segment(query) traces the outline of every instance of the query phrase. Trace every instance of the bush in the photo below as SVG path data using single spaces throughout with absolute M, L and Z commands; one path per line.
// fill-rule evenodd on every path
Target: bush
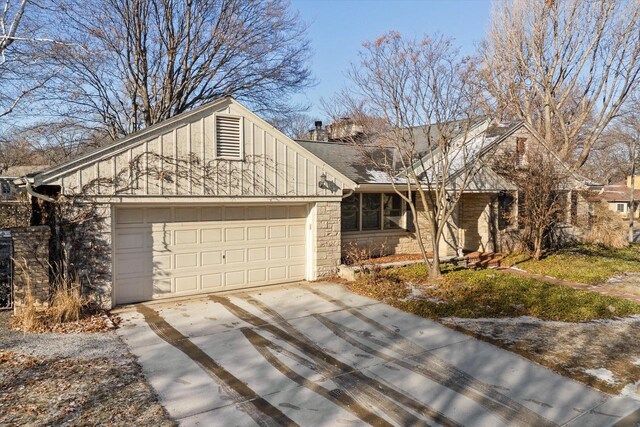
M 36 306 L 36 302 L 31 289 L 29 280 L 27 277 L 27 286 L 24 305 L 20 310 L 13 318 L 13 326 L 25 332 L 40 332 L 50 330 L 57 325 L 70 322 L 76 322 L 82 319 L 84 315 L 91 311 L 91 306 L 90 301 L 82 296 L 81 289 L 79 284 L 66 281 L 61 283 L 53 292 L 50 305 L 47 307 L 40 308 Z
M 625 248 L 628 244 L 627 239 L 628 225 L 618 213 L 609 209 L 606 203 L 594 203 L 594 215 L 593 215 L 590 228 L 586 234 L 584 239 L 586 243 L 600 244 L 608 247 L 619 248 Z

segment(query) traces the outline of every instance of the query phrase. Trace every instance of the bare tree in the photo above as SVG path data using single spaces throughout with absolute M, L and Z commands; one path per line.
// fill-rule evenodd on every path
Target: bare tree
M 525 120 L 566 160 L 570 160 L 576 169 L 582 167 L 588 159 L 591 150 L 609 123 L 619 112 L 630 92 L 638 82 L 640 71 L 640 32 L 637 27 L 640 20 L 640 3 L 636 0 L 620 0 L 598 1 L 570 0 L 533 1 L 523 0 L 501 0 L 495 5 L 488 33 L 481 52 L 484 64 L 484 80 L 493 105 L 500 113 Z
M 514 183 L 518 189 L 518 205 L 516 222 L 519 230 L 513 235 L 519 242 L 522 249 L 529 252 L 535 260 L 540 260 L 545 250 L 563 238 L 559 236 L 560 230 L 558 226 L 566 222 L 569 171 L 561 165 L 557 158 L 545 149 L 532 147 L 527 154 L 527 165 L 523 166 L 518 161 L 517 156 L 507 152 L 495 159 L 492 166 L 494 170 Z
M 623 172 L 623 176 L 630 175 L 628 238 L 629 243 L 634 241 L 634 216 L 637 209 L 637 200 L 635 200 L 635 193 L 637 169 L 640 153 L 640 92 L 634 94 L 628 103 L 623 113 L 618 117 L 610 128 L 605 133 L 602 141 L 606 148 L 610 156 L 615 158 Z
M 51 29 L 43 9 L 47 7 L 47 0 L 36 2 L 28 0 L 4 0 L 0 6 L 0 119 L 14 112 L 22 105 L 28 105 L 30 113 L 34 112 L 33 105 L 36 95 L 40 96 L 46 86 L 51 84 L 53 79 L 61 70 L 51 62 L 52 55 L 59 47 L 64 46 L 65 42 L 58 38 L 49 36 Z M 5 131 L 8 125 L 4 120 L 0 125 Z
M 353 65 L 350 74 L 355 89 L 344 92 L 331 103 L 341 108 L 336 117 L 348 116 L 362 131 L 352 143 L 359 149 L 370 168 L 383 171 L 395 191 L 406 203 L 412 213 L 413 223 L 421 254 L 430 267 L 430 277 L 440 277 L 440 257 L 439 246 L 460 199 L 479 169 L 484 139 L 478 128 L 480 121 L 473 117 L 479 100 L 472 80 L 473 69 L 468 59 L 461 56 L 450 40 L 439 36 L 415 40 L 403 38 L 399 33 L 391 32 L 372 42 L 365 43 L 358 63 Z M 425 245 L 425 240 L 431 241 L 431 259 Z
M 298 112 L 294 112 L 287 114 L 281 114 L 268 120 L 270 123 L 279 130 L 288 136 L 294 139 L 302 139 L 306 136 L 316 120 L 307 114 Z
M 62 15 L 60 21 L 61 31 L 68 31 L 73 41 L 86 49 L 69 48 L 59 52 L 58 59 L 68 72 L 58 89 L 58 97 L 63 100 L 62 113 L 90 117 L 106 125 L 114 138 L 162 121 L 211 100 L 228 95 L 247 101 L 256 110 L 262 112 L 281 112 L 291 110 L 290 95 L 310 84 L 310 72 L 307 62 L 310 53 L 305 26 L 284 0 L 202 0 L 198 1 L 146 0 L 99 0 L 86 3 L 63 0 L 55 0 Z

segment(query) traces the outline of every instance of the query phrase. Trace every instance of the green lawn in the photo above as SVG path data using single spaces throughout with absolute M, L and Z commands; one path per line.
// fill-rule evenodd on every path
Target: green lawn
M 589 246 L 585 245 L 555 252 L 539 261 L 535 261 L 524 255 L 514 256 L 507 258 L 507 262 L 514 266 L 530 272 L 588 284 L 596 284 L 601 283 L 614 276 L 626 272 L 640 272 L 640 248 L 636 245 L 623 249 L 606 248 L 599 246 Z
M 426 265 L 419 264 L 411 266 L 384 270 L 377 279 L 370 276 L 363 276 L 349 286 L 357 293 L 380 300 L 405 311 L 429 318 L 456 317 L 474 318 L 483 317 L 507 317 L 530 316 L 545 320 L 556 320 L 573 322 L 629 316 L 640 313 L 640 305 L 624 299 L 606 296 L 592 292 L 554 285 L 533 279 L 525 278 L 494 270 L 475 271 L 449 268 L 442 279 L 436 282 L 428 282 Z M 420 296 L 413 294 L 410 284 L 420 291 Z

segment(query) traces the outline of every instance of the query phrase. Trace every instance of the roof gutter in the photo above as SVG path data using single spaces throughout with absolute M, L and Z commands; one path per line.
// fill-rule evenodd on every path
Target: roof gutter
M 33 180 L 33 178 L 24 177 L 13 181 L 15 184 L 20 186 L 24 184 L 27 193 L 33 197 L 52 203 L 54 203 L 57 201 L 51 197 L 37 192 L 33 189 L 31 180 Z

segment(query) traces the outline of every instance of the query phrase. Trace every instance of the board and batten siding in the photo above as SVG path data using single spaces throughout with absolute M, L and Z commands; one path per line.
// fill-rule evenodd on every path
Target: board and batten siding
M 341 196 L 343 190 L 351 185 L 320 160 L 232 99 L 176 121 L 170 126 L 163 127 L 127 144 L 108 150 L 86 162 L 46 180 L 61 185 L 62 194 L 78 194 L 125 197 L 165 196 L 276 197 L 308 197 Z M 218 114 L 222 116 L 237 116 L 241 118 L 242 161 L 216 158 L 215 134 L 215 118 Z M 328 185 L 320 189 L 319 183 L 324 172 L 327 178 Z

